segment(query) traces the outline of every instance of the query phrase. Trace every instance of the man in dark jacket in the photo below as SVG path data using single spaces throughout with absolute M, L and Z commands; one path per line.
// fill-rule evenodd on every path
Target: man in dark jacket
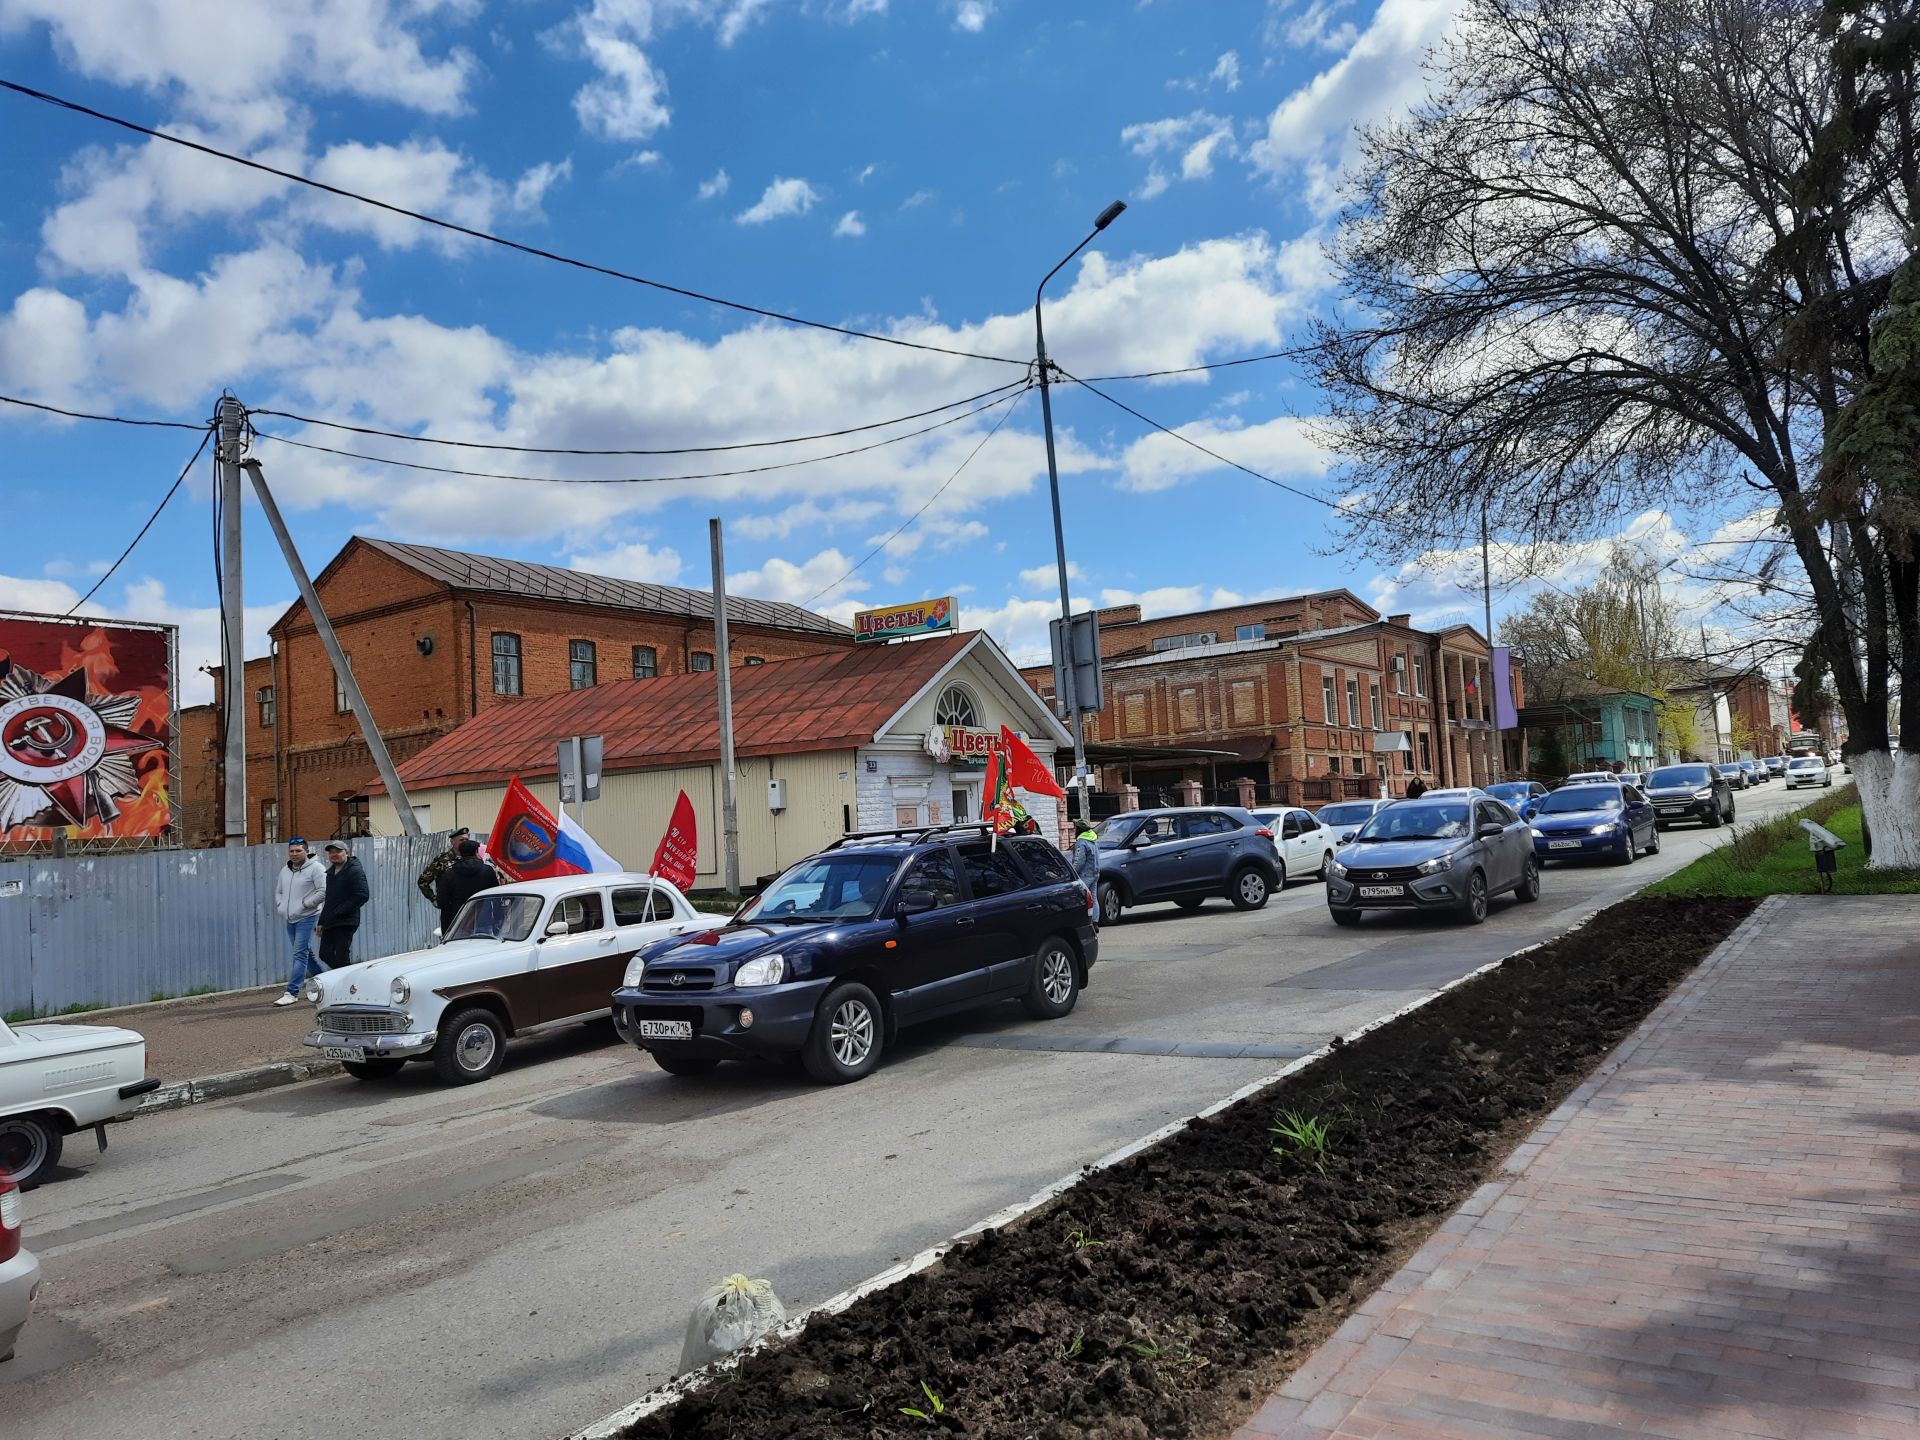
M 370 898 L 369 886 L 362 864 L 353 857 L 341 839 L 327 841 L 325 852 L 329 868 L 326 878 L 325 895 L 317 920 L 320 959 L 331 970 L 351 964 L 351 946 L 360 921 L 361 910 Z
M 464 839 L 457 844 L 458 857 L 452 866 L 439 877 L 436 883 L 436 899 L 441 917 L 441 932 L 443 936 L 449 931 L 461 907 L 474 895 L 499 884 L 499 879 L 491 867 L 479 858 L 479 843 L 471 839 Z
M 435 856 L 423 869 L 417 880 L 417 886 L 423 896 L 429 903 L 438 905 L 437 885 L 442 876 L 448 872 L 458 860 L 461 844 L 470 838 L 470 829 L 462 825 L 451 832 L 447 850 Z

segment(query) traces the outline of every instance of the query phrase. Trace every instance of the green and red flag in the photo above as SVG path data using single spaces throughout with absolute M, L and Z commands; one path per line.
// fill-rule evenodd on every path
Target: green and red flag
M 983 790 L 982 819 L 988 822 L 995 836 L 1013 831 L 1018 821 L 1017 804 L 1013 795 L 1007 767 L 999 750 L 989 751 Z

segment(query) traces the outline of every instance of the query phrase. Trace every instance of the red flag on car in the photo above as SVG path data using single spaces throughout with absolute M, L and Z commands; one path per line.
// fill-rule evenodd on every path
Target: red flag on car
M 694 808 L 683 790 L 679 795 L 666 831 L 655 854 L 651 873 L 685 892 L 693 887 L 697 872 L 697 834 Z
M 619 872 L 621 864 L 599 846 L 583 828 L 563 813 L 557 819 L 514 775 L 508 787 L 487 842 L 486 855 L 489 863 L 508 879 L 518 881 L 578 874 Z
M 999 750 L 989 751 L 983 788 L 982 819 L 990 824 L 992 836 L 1011 832 L 1016 825 L 1015 804 L 1004 758 Z
M 1001 729 L 1001 747 L 1007 761 L 1008 778 L 1014 787 L 1036 794 L 1048 794 L 1062 799 L 1066 797 L 1051 768 L 1044 762 L 1013 732 L 1004 725 Z

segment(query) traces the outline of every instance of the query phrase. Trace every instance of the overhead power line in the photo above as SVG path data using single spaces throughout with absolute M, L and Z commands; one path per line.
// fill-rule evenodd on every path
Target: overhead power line
M 959 477 L 1016 411 L 1028 390 L 1024 389 L 1011 398 L 1013 402 L 955 469 L 916 511 L 835 581 L 811 595 L 805 603 L 810 605 L 843 584 L 884 550 L 917 521 Z
M 146 418 L 134 418 L 77 411 L 1 394 L 0 403 L 43 412 L 67 418 L 136 427 L 177 429 L 198 432 L 206 428 L 205 424 Z
M 204 451 L 214 432 L 214 427 L 209 424 L 198 428 L 202 431 L 200 442 L 192 456 L 129 543 L 112 564 L 95 582 L 92 587 L 65 612 L 62 618 L 70 617 L 96 594 L 129 557 L 157 520 L 173 497 L 179 490 Z
M 126 130 L 428 225 L 439 229 L 581 270 L 708 304 L 788 324 L 904 348 L 961 358 L 1025 366 L 1028 359 L 984 354 L 865 331 L 801 317 L 668 283 L 505 238 L 496 234 L 330 184 L 177 135 L 173 135 L 16 82 L 0 79 L 0 88 Z
M 1082 384 L 1144 380 L 1230 368 L 1274 360 L 1295 358 L 1306 352 L 1301 349 L 1289 349 L 1190 366 L 1124 374 L 1113 374 L 1093 377 Z
M 977 394 L 906 415 L 825 432 L 775 439 L 696 446 L 661 448 L 586 448 L 525 445 L 459 440 L 380 429 L 265 408 L 251 409 L 248 415 L 282 418 L 305 424 L 370 436 L 454 448 L 528 454 L 599 457 L 632 456 L 660 456 L 713 453 L 773 447 L 836 438 L 901 424 L 992 397 L 1029 384 L 1025 377 Z
M 811 457 L 714 472 L 694 472 L 671 475 L 612 477 L 577 477 L 480 471 L 404 460 L 318 444 L 264 431 L 255 431 L 258 437 L 285 445 L 391 467 L 470 478 L 567 485 L 621 485 L 665 483 L 746 476 L 805 466 L 857 455 L 902 442 L 963 421 L 1018 399 L 1025 392 L 1024 388 L 929 425 L 862 445 Z

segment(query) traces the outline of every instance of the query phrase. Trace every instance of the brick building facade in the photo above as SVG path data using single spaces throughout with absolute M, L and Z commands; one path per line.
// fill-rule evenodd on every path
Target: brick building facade
M 1413 628 L 1409 614 L 1383 617 L 1348 591 L 1334 591 L 1144 621 L 1134 605 L 1100 611 L 1105 708 L 1084 718 L 1090 754 L 1100 761 L 1097 789 L 1114 794 L 1134 786 L 1143 804 L 1176 802 L 1183 782 L 1197 782 L 1218 793 L 1250 780 L 1260 802 L 1314 805 L 1336 799 L 1403 794 L 1416 775 L 1431 787 L 1489 783 L 1494 776 L 1492 648 L 1471 626 L 1431 633 Z M 1035 667 L 1022 673 L 1051 700 L 1051 670 Z
M 477 713 L 527 697 L 623 680 L 712 668 L 714 648 L 712 598 L 708 591 L 643 583 L 432 547 L 353 537 L 315 579 L 315 586 L 396 765 Z M 363 790 L 375 768 L 303 602 L 294 604 L 271 628 L 272 654 L 247 661 L 240 701 L 246 708 L 248 834 L 251 841 L 363 832 L 368 809 Z M 850 630 L 800 607 L 729 596 L 730 659 L 739 667 L 851 646 Z M 219 836 L 220 746 L 216 732 L 205 763 L 212 772 L 213 837 Z M 183 744 L 184 787 L 206 789 Z M 224 702 L 223 678 L 216 672 L 216 705 Z

